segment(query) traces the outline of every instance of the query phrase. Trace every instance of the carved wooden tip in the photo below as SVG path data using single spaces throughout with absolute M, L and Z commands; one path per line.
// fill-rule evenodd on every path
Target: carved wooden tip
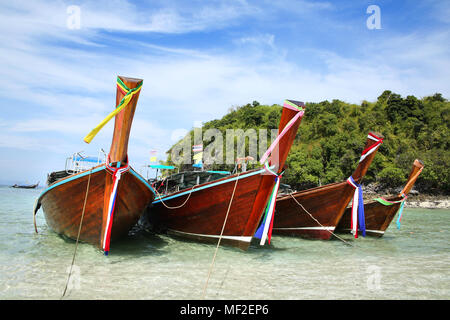
M 370 131 L 369 133 L 381 139 L 384 139 L 384 136 L 380 133 L 374 131 Z
M 118 76 L 126 86 L 130 88 L 134 88 L 138 85 L 144 80 L 142 79 L 135 78 L 120 76 Z
M 414 166 L 419 168 L 423 168 L 424 166 L 424 164 L 421 160 L 417 159 L 414 161 Z
M 289 101 L 291 103 L 296 105 L 296 106 L 304 108 L 305 106 L 304 102 L 294 100 L 286 99 L 286 101 Z

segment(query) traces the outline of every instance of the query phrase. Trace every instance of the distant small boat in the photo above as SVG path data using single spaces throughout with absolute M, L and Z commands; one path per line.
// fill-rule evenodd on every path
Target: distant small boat
M 361 181 L 365 175 L 377 151 L 383 140 L 382 135 L 370 132 L 368 136 L 367 141 L 358 165 L 351 177 L 345 181 L 325 185 L 280 196 L 277 200 L 276 211 L 272 233 L 282 235 L 297 236 L 305 238 L 329 240 L 338 224 L 348 204 L 356 192 L 359 192 L 355 188 Z
M 88 169 L 62 177 L 55 175 L 55 181 L 46 188 L 38 199 L 34 211 L 34 216 L 42 204 L 47 223 L 52 230 L 65 236 L 95 245 L 108 254 L 110 247 L 110 242 L 126 234 L 138 220 L 146 207 L 154 199 L 154 192 L 150 184 L 129 165 L 127 152 L 129 136 L 133 117 L 143 80 L 123 77 L 117 77 L 116 109 L 85 138 L 86 143 L 90 141 L 98 130 L 110 119 L 115 116 L 114 132 L 110 150 L 107 161 Z
M 38 183 L 31 185 L 19 185 L 15 184 L 10 187 L 14 188 L 30 189 L 35 189 L 39 185 L 39 181 Z
M 382 237 L 398 211 L 400 216 L 402 214 L 402 210 L 400 210 L 404 204 L 409 193 L 413 187 L 424 166 L 420 160 L 416 159 L 413 164 L 409 177 L 405 186 L 402 190 L 399 195 L 386 198 L 378 198 L 364 203 L 364 210 L 366 221 L 365 223 L 367 235 L 378 237 Z M 349 228 L 351 216 L 351 208 L 347 208 L 335 232 L 349 232 Z M 398 218 L 398 223 L 400 223 Z
M 279 135 L 272 145 L 260 160 L 265 164 L 264 168 L 257 169 L 230 175 L 224 172 L 225 177 L 212 181 L 196 184 L 197 178 L 193 179 L 181 189 L 156 198 L 146 213 L 147 221 L 157 229 L 181 237 L 207 242 L 217 242 L 220 238 L 222 243 L 246 250 L 250 245 L 252 239 L 255 235 L 261 239 L 261 244 L 270 239 L 270 230 L 273 211 L 265 211 L 266 205 L 272 203 L 273 208 L 280 181 L 286 159 L 294 140 L 304 112 L 304 103 L 287 99 L 284 104 L 279 126 Z M 258 226 L 263 219 L 264 229 L 260 230 Z

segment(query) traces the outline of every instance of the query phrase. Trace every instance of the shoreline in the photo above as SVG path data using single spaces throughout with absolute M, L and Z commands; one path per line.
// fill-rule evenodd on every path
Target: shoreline
M 450 209 L 450 196 L 442 195 L 435 195 L 420 193 L 413 189 L 409 194 L 405 206 L 407 208 L 439 209 Z M 365 202 L 381 196 L 384 197 L 389 197 L 397 195 L 400 190 L 401 189 L 395 190 L 392 189 L 388 191 L 386 190 L 378 192 L 374 192 L 373 186 L 363 186 L 363 195 Z M 45 189 L 45 187 L 39 187 L 33 190 Z M 7 185 L 0 185 L 0 187 L 10 187 Z
M 436 209 L 450 209 L 450 196 L 440 195 L 414 194 L 416 193 L 414 192 L 408 195 L 408 199 L 406 201 L 405 208 L 413 208 Z M 385 197 L 394 196 L 398 193 L 382 193 L 364 192 L 364 200 L 370 200 L 381 196 Z

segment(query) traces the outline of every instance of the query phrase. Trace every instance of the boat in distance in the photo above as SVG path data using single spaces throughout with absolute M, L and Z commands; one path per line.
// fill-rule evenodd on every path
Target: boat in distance
M 38 187 L 39 183 L 38 181 L 38 183 L 29 185 L 21 185 L 15 184 L 10 187 L 12 188 L 29 189 L 34 189 Z

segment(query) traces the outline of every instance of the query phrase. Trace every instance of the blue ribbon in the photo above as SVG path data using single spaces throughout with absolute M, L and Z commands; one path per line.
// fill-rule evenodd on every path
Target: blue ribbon
M 254 235 L 255 238 L 261 239 L 262 237 L 263 232 L 265 224 L 266 217 L 265 215 L 264 219 L 257 230 Z
M 358 194 L 358 223 L 359 229 L 362 233 L 362 236 L 365 237 L 366 233 L 365 223 L 364 206 L 363 195 L 363 191 L 361 185 L 356 183 L 352 177 L 350 175 L 349 179 L 354 186 L 358 189 L 354 191 L 359 193 Z
M 404 206 L 404 205 L 406 201 L 403 201 L 399 209 L 397 221 L 396 220 L 397 229 L 401 230 L 400 229 L 400 225 L 401 225 L 400 223 L 401 219 Z

